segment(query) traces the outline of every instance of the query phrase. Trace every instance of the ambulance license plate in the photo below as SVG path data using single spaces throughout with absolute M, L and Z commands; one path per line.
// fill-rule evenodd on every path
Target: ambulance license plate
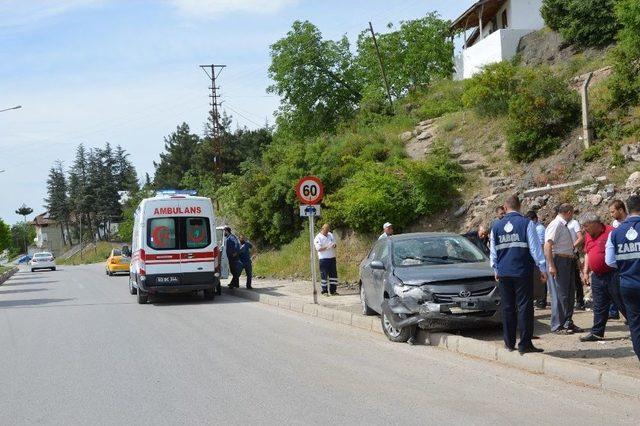
M 180 280 L 178 276 L 164 276 L 160 277 L 156 277 L 156 284 L 169 285 L 175 285 L 180 284 Z

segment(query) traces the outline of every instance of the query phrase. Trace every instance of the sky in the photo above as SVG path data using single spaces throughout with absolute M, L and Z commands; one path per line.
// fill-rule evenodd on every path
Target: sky
M 325 38 L 335 39 L 345 34 L 352 40 L 372 22 L 376 31 L 383 32 L 386 23 L 417 18 L 433 10 L 446 19 L 454 19 L 475 1 L 467 0 L 146 0 L 0 0 L 0 110 L 18 105 L 23 108 L 0 113 L 0 171 L 0 218 L 11 224 L 23 219 L 14 212 L 23 202 L 34 209 L 34 215 L 43 212 L 48 171 L 57 159 L 67 168 L 71 166 L 76 148 L 81 142 L 87 147 L 103 146 L 107 142 L 125 148 L 141 179 L 147 173 L 153 176 L 153 166 L 164 146 L 163 138 L 185 121 L 195 133 L 201 134 L 209 107 L 209 81 L 198 64 L 227 64 L 219 79 L 224 110 L 233 117 L 235 126 L 254 128 L 273 122 L 279 99 L 265 92 L 268 86 L 269 46 L 285 35 L 295 20 L 309 20 L 319 27 Z

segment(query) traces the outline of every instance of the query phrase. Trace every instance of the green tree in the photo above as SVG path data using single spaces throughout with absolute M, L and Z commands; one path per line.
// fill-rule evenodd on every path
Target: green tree
M 56 161 L 54 166 L 50 169 L 47 184 L 47 198 L 44 199 L 46 207 L 52 217 L 54 217 L 60 224 L 62 241 L 66 243 L 72 244 L 69 228 L 69 224 L 71 209 L 67 191 L 67 182 L 61 161 Z
M 614 74 L 609 84 L 612 95 L 612 103 L 614 107 L 619 107 L 635 105 L 640 101 L 640 3 L 636 0 L 618 0 L 615 9 L 616 16 L 622 27 L 618 35 L 618 44 L 614 51 Z
M 294 135 L 299 136 L 315 135 L 327 131 L 333 131 L 340 121 L 352 117 L 356 108 L 362 97 L 360 80 L 356 77 L 356 69 L 348 40 L 346 36 L 337 41 L 324 40 L 318 28 L 308 21 L 295 21 L 286 36 L 271 46 L 271 64 L 269 68 L 269 76 L 275 83 L 268 88 L 268 92 L 277 94 L 282 98 L 279 110 L 278 124 L 287 126 Z
M 26 217 L 32 213 L 33 213 L 33 209 L 29 207 L 25 204 L 24 203 L 14 212 L 17 214 L 21 216 L 23 216 L 25 226 L 26 226 L 27 221 Z M 26 254 L 28 247 L 28 242 L 33 240 L 31 239 L 23 239 L 21 245 L 17 247 L 21 247 L 23 243 L 25 252 Z
M 410 90 L 428 86 L 434 79 L 451 77 L 454 69 L 452 52 L 453 45 L 449 38 L 449 27 L 447 21 L 441 20 L 436 13 L 431 13 L 422 18 L 401 22 L 397 30 L 391 23 L 387 27 L 393 31 L 376 35 L 381 56 L 384 62 L 392 96 L 396 98 L 403 96 Z M 369 30 L 364 30 L 359 35 L 357 45 L 357 61 L 359 75 L 364 82 L 365 103 L 370 105 L 384 101 L 386 95 L 374 43 Z
M 14 224 L 11 228 L 11 255 L 14 256 L 20 253 L 26 253 L 27 251 L 26 245 L 34 240 L 36 236 L 35 230 L 33 226 L 25 222 Z
M 190 127 L 185 123 L 181 123 L 174 132 L 164 139 L 165 143 L 165 152 L 160 154 L 160 161 L 153 163 L 155 168 L 154 185 L 157 189 L 166 188 L 170 188 L 183 189 L 181 183 L 183 176 L 191 169 L 194 156 L 196 155 L 200 141 L 200 137 L 190 132 Z
M 11 248 L 11 242 L 12 244 L 11 235 L 11 231 L 9 226 L 0 218 L 0 253 L 6 250 Z
M 619 28 L 619 24 L 614 13 L 614 7 L 619 0 L 543 0 L 541 12 L 546 24 L 554 30 L 559 32 L 566 40 L 581 47 L 600 47 L 613 43 Z M 634 4 L 634 0 L 629 1 Z
M 117 188 L 118 190 L 132 192 L 136 191 L 139 187 L 137 174 L 135 168 L 128 158 L 129 154 L 118 144 L 114 153 L 114 169 L 113 171 Z

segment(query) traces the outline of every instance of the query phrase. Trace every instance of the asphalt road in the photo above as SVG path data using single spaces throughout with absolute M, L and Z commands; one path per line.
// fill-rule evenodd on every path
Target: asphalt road
M 391 344 L 382 336 L 227 296 L 208 302 L 192 297 L 173 297 L 141 307 L 128 293 L 126 277 L 106 277 L 100 265 L 61 268 L 56 272 L 20 272 L 0 288 L 0 424 L 423 424 L 640 424 L 640 405 L 637 399 L 619 397 L 457 355 L 436 348 Z

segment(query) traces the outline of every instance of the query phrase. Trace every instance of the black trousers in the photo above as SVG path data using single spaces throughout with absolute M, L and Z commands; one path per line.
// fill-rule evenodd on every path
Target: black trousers
M 585 305 L 584 296 L 584 288 L 580 272 L 580 262 L 577 257 L 575 260 L 575 271 L 576 269 L 575 275 L 576 297 L 575 301 L 577 305 L 581 306 L 581 307 Z
M 629 325 L 634 351 L 640 361 L 640 288 L 622 287 L 620 289 L 625 308 L 626 306 L 627 318 Z
M 327 293 L 327 284 L 329 284 L 329 292 L 332 294 L 336 292 L 338 282 L 336 257 L 332 258 L 324 259 L 319 259 L 319 268 L 321 277 L 321 281 L 322 293 Z
M 229 285 L 231 287 L 239 287 L 239 279 L 242 269 L 241 263 L 236 259 L 235 260 L 229 259 L 229 267 L 232 278 Z
M 533 334 L 534 319 L 533 300 L 533 273 L 525 277 L 499 277 L 499 287 L 501 298 L 504 343 L 509 348 L 515 348 L 516 340 L 516 330 L 519 329 L 520 333 L 520 340 L 518 344 L 518 349 L 525 349 L 533 345 L 531 341 Z
M 593 273 L 591 275 L 591 283 L 593 302 L 594 323 L 591 332 L 600 337 L 604 337 L 605 328 L 609 317 L 609 311 L 611 303 L 615 303 L 618 306 L 624 306 L 621 297 L 617 275 L 614 271 L 600 275 Z M 623 315 L 627 311 L 623 310 Z

